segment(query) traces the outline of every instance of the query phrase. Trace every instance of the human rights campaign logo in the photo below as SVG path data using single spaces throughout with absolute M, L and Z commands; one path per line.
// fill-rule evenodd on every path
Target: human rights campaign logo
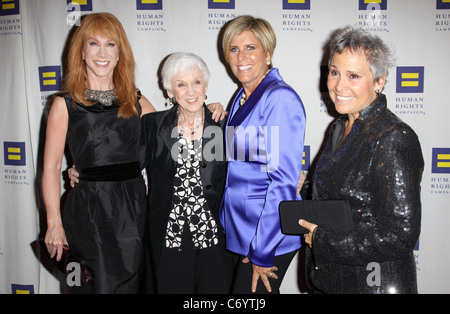
M 136 0 L 137 6 L 137 10 L 162 10 L 163 8 L 163 0 Z
M 67 0 L 68 8 L 68 12 L 72 11 L 71 6 L 68 5 L 70 4 L 75 5 L 79 5 L 80 9 L 80 11 L 93 11 L 93 7 L 92 0 Z
M 359 0 L 359 10 L 387 10 L 387 0 Z
M 48 91 L 59 91 L 61 87 L 61 66 L 45 66 L 43 67 L 39 67 L 39 72 L 40 88 L 41 92 Z
M 1 0 L 0 12 L 0 16 L 21 14 L 20 13 L 19 6 L 19 0 Z
M 310 10 L 311 8 L 311 0 L 283 0 L 283 10 Z
M 445 10 L 450 9 L 450 0 L 437 0 L 437 4 L 436 8 L 438 9 Z
M 4 165 L 9 166 L 24 166 L 26 165 L 25 142 L 4 142 Z
M 397 93 L 424 93 L 424 67 L 397 67 L 397 84 L 396 89 Z
M 310 146 L 304 146 L 303 158 L 302 163 L 302 170 L 307 171 L 309 170 L 310 166 Z
M 12 294 L 34 294 L 34 286 L 32 285 L 25 285 L 15 284 L 11 284 L 11 290 Z
M 446 174 L 450 173 L 450 148 L 433 148 L 432 153 L 432 173 L 444 173 Z
M 235 9 L 235 0 L 208 0 L 208 9 Z

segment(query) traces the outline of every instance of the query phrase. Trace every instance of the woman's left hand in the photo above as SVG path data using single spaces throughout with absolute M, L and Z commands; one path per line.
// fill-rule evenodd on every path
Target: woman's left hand
M 279 269 L 275 266 L 269 267 L 261 267 L 257 265 L 253 264 L 252 263 L 253 267 L 252 288 L 252 292 L 255 293 L 257 288 L 258 280 L 260 277 L 263 282 L 268 292 L 272 292 L 271 286 L 270 285 L 269 278 L 276 279 L 278 279 L 278 276 L 273 272 L 278 270 Z M 247 257 L 241 262 L 245 263 L 249 263 L 250 261 L 248 257 Z
M 212 112 L 212 119 L 217 122 L 224 119 L 228 113 L 228 112 L 224 110 L 223 106 L 221 103 L 215 102 L 217 103 L 214 103 L 207 105 L 208 109 Z
M 298 223 L 299 223 L 299 225 L 308 230 L 309 230 L 309 233 L 304 236 L 305 241 L 311 249 L 312 247 L 313 234 L 318 225 L 314 224 L 302 219 L 300 219 Z

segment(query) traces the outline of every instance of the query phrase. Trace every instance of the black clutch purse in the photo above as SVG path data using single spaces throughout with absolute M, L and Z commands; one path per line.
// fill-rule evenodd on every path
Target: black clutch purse
M 353 223 L 350 206 L 346 200 L 303 200 L 301 201 L 282 201 L 279 205 L 280 218 L 282 233 L 292 235 L 306 234 L 310 232 L 298 224 L 299 219 L 303 219 L 311 223 L 330 228 L 334 231 L 347 231 L 353 229 Z
M 57 262 L 56 257 L 51 258 L 46 246 L 44 240 L 38 240 L 41 252 L 47 259 L 47 260 L 64 274 L 67 276 L 73 271 L 69 264 L 71 263 L 75 263 L 79 264 L 80 268 L 80 283 L 83 285 L 89 282 L 92 278 L 92 273 L 86 264 L 84 260 L 80 258 L 71 251 L 68 245 L 63 245 L 63 251 L 61 259 Z

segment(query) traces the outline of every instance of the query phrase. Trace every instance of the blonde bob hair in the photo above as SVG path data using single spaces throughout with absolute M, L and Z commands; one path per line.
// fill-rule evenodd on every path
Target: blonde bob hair
M 137 91 L 135 84 L 135 62 L 131 47 L 122 25 L 118 19 L 113 15 L 109 13 L 96 13 L 87 15 L 82 17 L 80 25 L 76 29 L 74 33 L 70 44 L 67 61 L 67 76 L 64 83 L 63 91 L 69 93 L 74 101 L 89 105 L 94 105 L 89 101 L 87 101 L 84 94 L 85 89 L 89 87 L 89 81 L 85 64 L 83 58 L 83 48 L 86 41 L 90 38 L 98 36 L 114 41 L 118 48 L 120 57 L 113 74 L 113 83 L 117 91 L 117 97 L 122 103 L 117 116 L 127 118 L 139 113 L 139 109 Z
M 255 36 L 261 43 L 265 52 L 270 54 L 271 59 L 272 58 L 276 45 L 276 36 L 275 32 L 270 24 L 266 20 L 259 18 L 255 18 L 248 15 L 243 15 L 245 16 L 240 16 L 232 20 L 226 25 L 225 30 L 223 34 L 222 44 L 225 60 L 229 62 L 230 45 L 233 38 L 241 34 L 245 31 L 251 31 Z

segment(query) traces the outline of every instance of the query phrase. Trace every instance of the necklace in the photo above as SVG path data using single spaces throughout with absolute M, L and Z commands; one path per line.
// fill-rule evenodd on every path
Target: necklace
M 197 125 L 195 125 L 192 127 L 190 127 L 190 134 L 193 135 L 194 135 L 197 130 L 198 129 L 203 126 L 204 116 L 204 112 L 202 107 L 202 117 Z M 188 133 L 186 130 L 184 125 L 178 124 L 180 134 L 179 132 L 179 137 L 183 137 L 183 135 Z M 180 107 L 179 106 L 177 113 L 178 119 L 178 123 L 179 121 L 180 111 Z M 194 120 L 196 121 L 199 119 L 197 118 Z M 183 112 L 182 115 L 184 116 Z M 185 120 L 187 121 L 186 117 Z
M 239 100 L 240 104 L 240 106 L 243 106 L 245 103 L 247 99 L 246 100 L 246 95 L 244 92 L 241 96 L 241 99 Z
M 113 102 L 113 101 L 117 99 L 116 90 L 116 88 L 112 88 L 114 89 L 104 91 L 87 89 L 85 91 L 85 97 L 87 100 L 100 102 L 103 105 L 107 106 L 111 106 Z

